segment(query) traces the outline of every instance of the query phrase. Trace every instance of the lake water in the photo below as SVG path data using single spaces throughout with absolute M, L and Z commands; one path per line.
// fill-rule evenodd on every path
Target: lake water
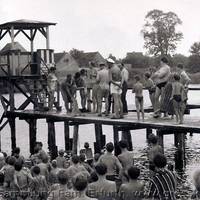
M 187 195 L 190 195 L 193 188 L 192 183 L 192 175 L 195 169 L 200 168 L 200 139 L 199 134 L 195 134 L 190 137 L 188 133 L 186 143 L 186 166 L 181 172 L 177 172 L 179 177 L 180 177 L 179 182 L 178 191 L 179 189 L 180 199 L 188 199 Z M 29 128 L 27 123 L 22 120 L 16 119 L 16 143 L 21 149 L 22 154 L 27 157 L 29 156 Z M 146 139 L 146 134 L 144 130 L 135 130 L 131 131 L 132 135 L 133 149 L 138 162 L 146 160 L 146 150 L 147 146 Z M 78 147 L 79 149 L 83 148 L 84 142 L 89 142 L 91 147 L 93 147 L 93 142 L 95 141 L 94 126 L 92 125 L 85 125 L 79 127 L 79 138 Z M 165 135 L 164 138 L 164 150 L 168 160 L 174 164 L 174 156 L 176 149 L 173 144 L 174 143 L 174 139 L 173 135 Z M 42 141 L 44 145 L 44 149 L 47 149 L 47 125 L 45 120 L 38 120 L 37 127 L 37 140 Z M 11 149 L 10 130 L 8 124 L 1 132 L 1 144 L 2 150 L 9 154 Z M 56 125 L 56 143 L 59 149 L 64 147 L 64 130 L 63 123 L 59 122 Z M 200 91 L 189 91 L 189 104 L 200 104 Z M 106 136 L 106 142 L 113 141 L 113 131 L 111 126 L 103 126 L 103 132 Z M 133 109 L 135 107 L 134 100 L 134 96 L 129 90 L 127 97 L 129 109 Z M 16 106 L 20 104 L 25 98 L 20 94 L 16 94 Z M 145 101 L 145 107 L 148 107 L 150 104 L 147 91 L 144 91 Z M 192 110 L 190 115 L 195 116 L 200 118 L 200 114 L 199 110 Z M 71 127 L 70 131 L 71 137 L 73 132 Z M 3 112 L 2 107 L 0 107 L 0 112 Z M 60 103 L 63 105 L 63 102 Z

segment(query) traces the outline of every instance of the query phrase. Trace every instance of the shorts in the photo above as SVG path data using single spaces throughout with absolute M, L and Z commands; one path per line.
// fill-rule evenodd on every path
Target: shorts
M 110 85 L 110 90 L 111 94 L 121 94 L 122 92 L 122 91 L 121 87 L 118 86 L 112 83 Z M 119 85 L 122 83 L 120 82 L 114 82 Z
M 167 82 L 163 82 L 156 85 L 159 89 L 162 89 L 164 87 L 166 87 L 164 86 L 168 83 Z
M 177 103 L 180 103 L 182 100 L 181 95 L 174 95 L 173 98 Z
M 136 96 L 136 98 L 139 102 L 140 104 L 143 100 L 143 96 Z

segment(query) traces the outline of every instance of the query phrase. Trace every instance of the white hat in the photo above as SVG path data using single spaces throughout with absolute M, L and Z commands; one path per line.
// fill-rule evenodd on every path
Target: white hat
M 108 57 L 107 62 L 114 64 L 115 62 L 113 59 L 109 58 Z

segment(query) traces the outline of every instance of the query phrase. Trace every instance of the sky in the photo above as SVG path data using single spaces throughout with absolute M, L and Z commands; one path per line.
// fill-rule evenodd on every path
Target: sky
M 127 52 L 141 52 L 146 53 L 146 50 L 143 48 L 144 42 L 141 32 L 147 12 L 154 9 L 159 9 L 165 12 L 171 11 L 176 13 L 183 23 L 177 28 L 183 32 L 184 39 L 179 44 L 176 53 L 180 53 L 185 55 L 189 55 L 189 49 L 194 42 L 200 41 L 200 27 L 199 23 L 200 15 L 200 0 L 0 0 L 0 11 L 1 15 L 0 20 L 0 24 L 15 20 L 24 19 L 53 22 L 58 24 L 50 27 L 50 48 L 54 49 L 55 52 L 69 51 L 74 48 L 87 52 L 98 51 L 106 58 L 111 53 L 118 58 L 124 58 Z M 35 48 L 45 48 L 45 40 L 38 35 L 35 41 Z M 28 50 L 30 49 L 28 41 L 21 36 L 17 36 L 15 41 L 19 42 Z M 10 42 L 10 38 L 5 38 L 0 41 L 0 49 L 8 42 Z

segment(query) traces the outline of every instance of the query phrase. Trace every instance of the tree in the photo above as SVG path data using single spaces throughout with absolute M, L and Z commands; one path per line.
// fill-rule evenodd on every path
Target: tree
M 84 53 L 84 51 L 72 48 L 74 49 L 70 50 L 69 54 L 75 59 L 81 59 L 79 58 L 83 57 Z
M 126 57 L 121 61 L 127 64 L 131 64 L 132 66 L 132 68 L 145 68 L 149 67 L 150 63 L 150 57 L 144 56 L 142 52 L 130 52 L 132 53 L 127 53 Z
M 193 55 L 195 55 L 200 56 L 200 42 L 195 42 L 190 48 L 189 52 Z
M 183 37 L 182 33 L 177 31 L 176 28 L 177 26 L 182 24 L 182 22 L 176 14 L 172 12 L 166 12 L 166 13 L 160 10 L 153 10 L 148 12 L 145 18 L 146 23 L 145 24 L 142 30 L 142 33 L 145 41 L 144 46 L 148 51 L 149 54 L 155 56 L 159 55 L 164 56 L 162 55 L 167 55 L 174 52 L 176 50 L 177 44 Z

